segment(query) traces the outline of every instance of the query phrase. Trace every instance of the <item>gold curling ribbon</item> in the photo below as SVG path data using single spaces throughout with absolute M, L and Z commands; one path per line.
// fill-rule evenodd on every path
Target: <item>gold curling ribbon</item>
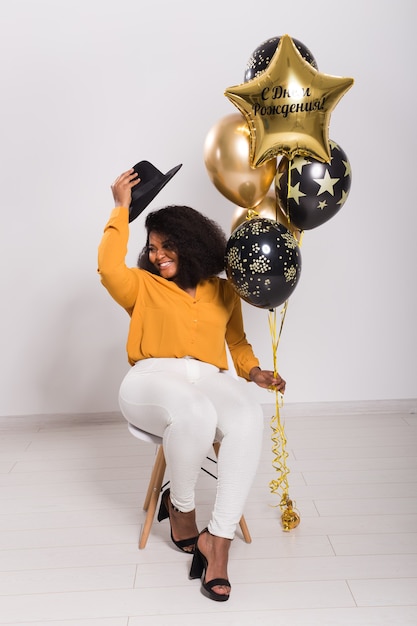
M 293 507 L 293 503 L 289 496 L 289 489 L 288 478 L 289 470 L 287 466 L 287 462 L 288 454 L 286 450 L 287 441 L 284 428 L 280 418 L 280 408 L 283 404 L 283 396 L 276 388 L 270 390 L 275 392 L 275 414 L 271 419 L 270 425 L 272 430 L 272 450 L 274 455 L 273 466 L 279 474 L 279 478 L 270 481 L 270 486 L 271 492 L 280 495 L 280 500 L 279 505 L 281 509 L 281 520 L 284 531 L 288 532 L 299 525 L 300 521 L 300 515 Z M 281 313 L 281 322 L 279 332 L 277 335 L 276 314 L 276 309 L 269 310 L 269 325 L 272 343 L 273 355 L 273 366 L 275 376 L 278 372 L 277 363 L 277 351 L 288 306 L 288 300 L 284 303 Z
M 283 404 L 283 396 L 274 386 L 269 390 L 275 393 L 275 414 L 271 419 L 270 423 L 272 431 L 272 450 L 274 455 L 273 466 L 279 474 L 279 479 L 274 479 L 270 481 L 270 488 L 272 493 L 281 493 L 279 505 L 281 509 L 281 520 L 284 531 L 288 532 L 299 525 L 300 521 L 300 516 L 297 510 L 293 508 L 293 503 L 289 496 L 289 491 L 288 478 L 289 470 L 286 462 L 288 455 L 286 448 L 287 441 L 284 428 L 280 418 L 280 408 Z M 274 375 L 278 374 L 277 362 L 277 351 L 288 306 L 288 300 L 284 303 L 281 313 L 281 322 L 278 335 L 276 328 L 276 309 L 269 310 L 269 325 L 272 343 Z M 287 199 L 285 216 L 286 216 L 289 229 L 290 223 L 288 201 L 288 195 L 290 187 L 291 175 L 290 161 L 289 161 L 287 188 Z M 247 209 L 246 220 L 251 220 L 259 216 L 255 207 Z M 298 243 L 300 246 L 303 236 L 303 231 L 297 236 Z M 279 210 L 277 205 L 276 210 Z
M 289 212 L 289 201 L 291 185 L 291 181 L 292 161 L 288 159 L 287 180 L 287 193 L 285 206 L 285 210 L 282 211 L 286 217 L 287 223 L 287 229 L 291 231 L 296 239 L 300 247 L 301 247 L 304 234 L 304 230 L 298 230 L 297 236 L 291 227 L 291 224 Z M 277 211 L 279 208 L 277 205 Z
M 259 216 L 255 209 L 252 208 L 251 210 L 251 208 L 247 210 L 246 220 L 250 220 L 255 218 Z

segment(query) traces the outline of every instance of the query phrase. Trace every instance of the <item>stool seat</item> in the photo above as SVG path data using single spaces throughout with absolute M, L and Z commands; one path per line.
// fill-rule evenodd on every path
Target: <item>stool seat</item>
M 156 435 L 152 434 L 140 429 L 132 424 L 128 422 L 128 429 L 133 436 L 146 442 L 155 444 L 156 445 L 162 445 L 162 438 Z
M 139 549 L 145 548 L 153 522 L 160 493 L 162 489 L 162 485 L 166 469 L 166 462 L 162 444 L 162 438 L 142 430 L 128 422 L 128 431 L 135 437 L 145 442 L 153 444 L 157 446 L 157 451 L 143 507 L 147 514 L 145 520 L 139 540 Z M 251 543 L 252 540 L 244 516 L 242 516 L 239 524 L 242 532 L 243 537 L 246 543 Z M 212 444 L 217 458 L 220 446 L 220 443 L 216 441 Z

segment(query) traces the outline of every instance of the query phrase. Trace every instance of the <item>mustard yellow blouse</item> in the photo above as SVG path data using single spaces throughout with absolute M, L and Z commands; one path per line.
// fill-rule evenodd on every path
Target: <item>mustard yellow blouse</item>
M 228 369 L 225 342 L 228 344 L 238 375 L 248 380 L 251 368 L 260 365 L 244 333 L 240 298 L 227 280 L 217 277 L 199 283 L 194 298 L 172 282 L 136 267 L 128 268 L 125 263 L 129 234 L 128 208 L 118 207 L 113 210 L 104 230 L 98 253 L 98 270 L 102 283 L 111 295 L 131 316 L 127 342 L 127 354 L 130 365 L 140 360 L 152 357 L 183 357 L 188 355 L 223 369 Z

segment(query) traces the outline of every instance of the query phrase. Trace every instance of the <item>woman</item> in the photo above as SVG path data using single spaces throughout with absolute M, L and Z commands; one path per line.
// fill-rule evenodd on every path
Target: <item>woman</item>
M 162 494 L 158 520 L 169 518 L 173 543 L 184 552 L 194 553 L 190 578 L 202 577 L 203 590 L 212 600 L 223 601 L 228 600 L 231 587 L 227 574 L 228 552 L 256 472 L 262 443 L 263 417 L 261 407 L 250 399 L 241 382 L 227 374 L 226 342 L 239 376 L 264 388 L 275 388 L 284 393 L 285 381 L 273 372 L 261 369 L 244 332 L 240 300 L 228 280 L 217 277 L 223 269 L 226 237 L 217 224 L 190 207 L 169 206 L 149 214 L 146 219 L 147 241 L 135 268 L 128 268 L 125 263 L 129 232 L 128 222 L 132 188 L 140 183 L 137 173 L 132 169 L 120 175 L 112 185 L 115 207 L 106 226 L 99 250 L 99 271 L 103 285 L 131 317 L 127 343 L 128 360 L 132 366 L 121 384 L 119 398 L 121 411 L 129 422 L 146 431 L 161 436 L 170 476 L 171 488 Z M 214 440 L 221 440 L 216 498 L 209 525 L 199 535 L 196 523 L 194 491 L 201 466 Z

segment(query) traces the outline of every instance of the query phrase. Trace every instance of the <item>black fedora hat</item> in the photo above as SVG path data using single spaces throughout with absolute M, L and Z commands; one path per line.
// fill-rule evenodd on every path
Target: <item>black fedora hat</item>
M 141 161 L 132 167 L 139 175 L 140 181 L 137 186 L 132 188 L 132 197 L 129 209 L 129 222 L 132 222 L 135 218 L 139 216 L 161 190 L 177 172 L 183 166 L 180 164 L 170 170 L 165 174 L 158 170 L 153 164 L 148 161 Z

